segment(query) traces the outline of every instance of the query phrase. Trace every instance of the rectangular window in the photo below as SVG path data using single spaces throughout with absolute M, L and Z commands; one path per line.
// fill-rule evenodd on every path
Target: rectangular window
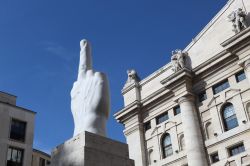
M 145 123 L 144 126 L 145 131 L 149 130 L 150 128 L 151 130 L 151 122 L 149 121 Z
M 217 84 L 213 86 L 213 93 L 216 94 L 230 87 L 228 80 L 224 80 L 224 81 Z
M 165 113 L 163 114 L 162 114 L 157 117 L 156 118 L 156 123 L 157 125 L 169 119 L 168 114 L 169 113 Z
M 245 75 L 244 71 L 241 71 L 235 75 L 237 83 L 238 82 L 239 82 L 245 79 L 246 79 L 246 75 Z
M 214 153 L 210 155 L 211 163 L 215 163 L 219 161 L 219 159 L 218 152 Z
M 240 153 L 245 151 L 245 148 L 243 143 L 241 143 L 239 144 L 229 148 L 228 151 L 230 156 L 234 156 Z
M 21 149 L 16 148 L 12 147 L 10 147 L 8 148 L 7 161 L 7 166 L 22 166 L 23 158 L 24 151 Z
M 40 158 L 39 162 L 39 166 L 45 166 L 45 159 L 41 158 Z
M 207 99 L 207 95 L 205 91 L 201 92 L 198 96 L 199 98 L 199 102 L 205 101 Z
M 26 126 L 26 122 L 23 122 L 18 120 L 12 119 L 11 125 L 10 138 L 10 139 L 24 142 L 25 140 Z
M 174 108 L 174 115 L 177 115 L 181 113 L 181 111 L 180 106 L 178 106 Z

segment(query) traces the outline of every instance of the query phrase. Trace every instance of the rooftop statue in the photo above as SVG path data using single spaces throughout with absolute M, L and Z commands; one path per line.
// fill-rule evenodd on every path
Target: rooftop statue
M 247 16 L 246 12 L 245 12 L 240 8 L 238 8 L 238 9 L 234 11 L 228 15 L 229 21 L 233 23 L 233 31 L 236 33 L 238 33 L 244 29 L 247 28 L 246 17 Z
M 136 71 L 133 69 L 129 70 L 127 70 L 128 78 L 126 84 L 128 83 L 139 82 L 140 80 L 138 76 Z
M 187 54 L 188 53 L 181 51 L 183 50 L 177 49 L 174 51 L 172 51 L 171 62 L 172 66 L 172 70 L 175 72 L 176 72 L 186 67 L 185 57 Z
M 73 87 L 71 91 L 71 109 L 73 116 L 75 126 L 74 131 L 74 136 L 75 136 L 82 132 L 86 131 L 97 134 L 102 136 L 106 136 L 106 123 L 109 115 L 110 109 L 110 99 L 108 79 L 104 73 L 94 71 L 92 67 L 92 61 L 91 48 L 90 43 L 86 40 L 82 40 L 80 43 L 81 52 L 80 50 L 80 60 L 77 80 L 74 83 Z

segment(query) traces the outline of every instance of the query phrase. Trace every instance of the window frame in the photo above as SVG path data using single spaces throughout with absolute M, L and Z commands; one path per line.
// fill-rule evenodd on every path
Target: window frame
M 235 75 L 236 82 L 238 83 L 246 79 L 246 75 L 244 71 L 245 70 L 242 70 L 237 73 Z M 241 75 L 244 74 L 244 78 L 243 79 L 239 79 L 240 74 Z
M 177 107 L 176 105 L 173 109 L 174 113 L 174 116 L 178 116 L 176 115 L 181 114 L 181 109 L 179 105 Z M 178 110 L 179 110 L 179 112 L 175 111 Z
M 232 157 L 237 155 L 246 151 L 245 147 L 243 142 L 239 142 L 241 143 L 238 143 L 227 148 L 228 153 L 229 157 Z M 235 150 L 236 147 L 238 151 L 236 154 L 232 154 L 234 153 L 231 151 Z M 240 146 L 241 147 L 243 147 L 243 151 L 239 151 Z
M 25 143 L 26 141 L 27 128 L 28 124 L 27 122 L 16 118 L 12 118 L 10 119 L 9 134 L 9 140 L 17 142 L 20 142 Z M 20 122 L 20 123 L 24 123 L 25 124 L 23 139 L 19 139 L 11 138 L 12 127 L 13 121 Z
M 224 104 L 221 108 L 221 116 L 223 124 L 224 130 L 225 132 L 233 129 L 239 126 L 238 120 L 234 106 L 232 103 L 228 103 Z M 230 117 L 225 117 L 224 115 L 227 107 L 229 107 L 230 105 L 233 109 L 234 114 L 229 116 Z M 230 127 L 229 129 L 229 121 L 232 121 L 230 120 L 235 120 L 237 124 L 238 125 L 235 125 L 234 127 Z
M 169 118 L 168 111 L 165 112 L 159 115 L 155 118 L 156 120 L 156 125 L 158 125 L 168 120 L 169 120 Z M 160 118 L 166 117 L 164 116 L 168 117 L 166 119 L 160 122 L 160 120 L 159 122 Z
M 39 166 L 46 166 L 46 159 L 45 159 L 41 157 L 39 159 Z
M 212 164 L 215 163 L 219 162 L 220 160 L 218 153 L 219 152 L 213 152 L 215 153 L 211 153 L 210 156 L 209 154 L 210 160 Z M 218 160 L 214 161 L 213 159 L 215 158 L 212 158 L 216 156 L 218 156 Z
M 152 126 L 151 125 L 151 121 L 148 121 L 144 123 L 144 131 L 146 131 L 150 130 Z
M 7 150 L 6 161 L 6 166 L 8 166 L 8 161 L 9 155 L 8 157 L 9 151 L 10 148 L 11 150 L 11 159 L 12 157 L 13 150 L 16 150 L 18 155 L 19 153 L 17 152 L 21 152 L 22 156 L 21 157 L 21 162 L 16 164 L 19 164 L 17 165 L 23 166 L 25 151 L 25 150 L 21 148 L 13 146 L 8 146 Z
M 168 157 L 173 155 L 174 154 L 173 151 L 172 142 L 171 135 L 168 133 L 164 133 L 161 140 L 161 146 L 163 159 L 167 158 Z M 170 144 L 166 145 L 164 145 L 165 140 L 164 142 L 165 138 L 166 139 L 169 138 L 170 142 Z M 166 150 L 171 150 L 172 152 L 172 153 L 167 155 L 166 152 Z
M 231 87 L 230 86 L 228 79 L 224 79 L 226 80 L 221 81 L 218 83 L 212 86 L 213 94 L 215 95 Z M 222 86 L 226 84 L 226 85 L 228 86 L 224 87 Z M 221 87 L 218 91 L 216 89 L 218 88 Z

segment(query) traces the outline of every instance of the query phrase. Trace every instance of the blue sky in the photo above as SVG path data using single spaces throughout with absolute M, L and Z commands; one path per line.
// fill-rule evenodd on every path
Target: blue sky
M 140 77 L 144 78 L 170 61 L 171 51 L 177 48 L 183 49 L 202 29 L 208 22 L 225 4 L 227 0 L 111 0 L 56 0 L 1 0 L 0 5 L 0 90 L 18 96 L 17 104 L 37 112 L 36 119 L 34 147 L 47 152 L 57 145 L 70 138 L 73 134 L 73 121 L 70 109 L 70 91 L 76 78 L 79 58 L 79 41 L 83 38 L 90 40 L 93 47 L 93 61 L 95 70 L 105 72 L 108 76 L 110 81 L 112 109 L 108 125 L 108 137 L 124 142 L 123 127 L 115 121 L 112 115 L 123 107 L 123 99 L 121 95 L 121 90 L 127 78 L 126 70 L 132 68 L 136 69 Z

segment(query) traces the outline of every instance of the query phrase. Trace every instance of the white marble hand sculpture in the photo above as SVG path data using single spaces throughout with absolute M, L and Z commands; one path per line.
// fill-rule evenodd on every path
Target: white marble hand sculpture
M 75 136 L 84 131 L 86 131 L 100 135 L 106 136 L 106 123 L 109 115 L 110 107 L 110 99 L 108 79 L 104 73 L 96 72 L 92 69 L 92 61 L 91 48 L 90 43 L 86 40 L 82 40 L 80 43 L 81 50 L 80 53 L 80 59 L 78 75 L 77 81 L 75 82 L 71 91 L 71 109 L 73 116 L 75 126 L 74 131 L 74 136 Z

